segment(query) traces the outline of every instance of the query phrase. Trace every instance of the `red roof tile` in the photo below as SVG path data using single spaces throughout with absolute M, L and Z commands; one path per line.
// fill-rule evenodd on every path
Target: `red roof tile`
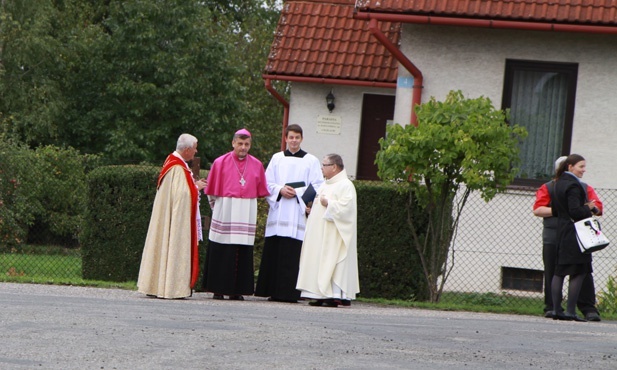
M 570 24 L 603 25 L 617 25 L 617 0 L 357 0 L 356 7 L 361 11 L 423 15 L 479 19 L 491 19 Z
M 265 69 L 267 75 L 280 75 L 382 82 L 395 82 L 397 74 L 397 62 L 378 40 L 370 34 L 367 21 L 353 19 L 355 0 L 308 0 L 303 1 L 285 1 Z M 381 30 L 395 45 L 399 45 L 401 24 L 380 21 Z

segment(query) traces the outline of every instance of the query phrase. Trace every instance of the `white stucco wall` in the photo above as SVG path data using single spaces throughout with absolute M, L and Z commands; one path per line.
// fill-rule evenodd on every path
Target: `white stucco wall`
M 473 98 L 483 95 L 491 99 L 495 107 L 501 108 L 506 59 L 556 62 L 579 63 L 571 152 L 583 155 L 587 160 L 587 170 L 584 180 L 599 189 L 617 189 L 617 176 L 613 176 L 614 162 L 617 157 L 614 123 L 617 112 L 617 95 L 614 91 L 617 79 L 617 36 L 565 33 L 501 30 L 438 26 L 404 25 L 401 49 L 424 75 L 423 103 L 432 97 L 442 101 L 450 90 L 461 90 L 467 96 Z M 485 205 L 475 194 L 471 198 L 477 206 L 466 210 L 460 221 L 458 238 L 453 246 L 455 265 L 444 289 L 459 291 L 500 291 L 501 267 L 543 270 L 542 257 L 542 221 L 531 214 L 535 192 L 509 191 Z M 604 289 L 607 277 L 614 273 L 617 255 L 608 250 L 597 253 L 595 264 L 596 292 Z M 397 92 L 395 122 L 408 122 L 410 113 L 411 88 L 399 88 Z M 610 219 L 604 223 L 604 230 L 615 230 Z M 399 66 L 399 76 L 408 77 L 410 72 Z M 613 208 L 605 202 L 605 214 Z
M 371 88 L 348 86 L 299 83 L 293 83 L 291 89 L 289 124 L 298 124 L 303 128 L 304 136 L 302 148 L 320 159 L 330 153 L 336 153 L 342 156 L 348 175 L 355 177 L 357 168 L 363 93 L 393 95 L 395 89 Z M 338 135 L 325 134 L 317 132 L 317 117 L 321 116 L 337 116 L 341 118 L 341 129 Z M 335 108 L 332 113 L 328 111 L 325 98 L 332 88 L 335 99 Z
M 617 176 L 613 176 L 613 162 L 617 155 L 617 147 L 613 133 L 617 114 L 617 96 L 615 92 L 617 84 L 617 36 L 601 35 L 532 31 L 523 31 L 437 26 L 414 25 L 406 24 L 403 29 L 401 49 L 424 75 L 422 102 L 426 102 L 432 96 L 439 100 L 443 99 L 450 90 L 461 90 L 466 96 L 474 98 L 482 95 L 491 99 L 495 107 L 500 108 L 502 96 L 506 59 L 579 63 L 571 152 L 583 155 L 587 160 L 587 172 L 584 179 L 595 187 L 617 189 Z M 410 89 L 398 89 L 397 94 L 397 108 L 395 112 L 395 122 L 409 122 L 410 106 Z M 403 67 L 399 67 L 399 76 L 411 76 Z

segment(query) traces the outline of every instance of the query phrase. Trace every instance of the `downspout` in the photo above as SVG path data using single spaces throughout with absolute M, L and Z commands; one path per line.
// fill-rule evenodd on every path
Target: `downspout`
M 417 118 L 415 112 L 415 106 L 421 104 L 421 98 L 423 86 L 423 76 L 421 71 L 401 52 L 399 48 L 390 41 L 381 31 L 378 26 L 377 19 L 371 18 L 369 22 L 369 30 L 383 45 L 411 74 L 414 78 L 414 82 L 412 95 L 411 118 L 411 124 L 417 127 Z
M 279 94 L 273 87 L 269 78 L 265 78 L 265 86 L 269 93 L 273 96 L 282 104 L 284 109 L 283 124 L 281 142 L 281 151 L 284 151 L 286 149 L 285 132 L 288 125 L 289 115 L 289 102 L 286 101 L 284 97 Z

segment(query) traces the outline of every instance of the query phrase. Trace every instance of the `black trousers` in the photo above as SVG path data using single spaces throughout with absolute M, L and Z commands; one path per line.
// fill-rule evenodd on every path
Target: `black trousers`
M 254 289 L 253 246 L 249 245 L 219 244 L 210 240 L 207 248 L 203 274 L 202 291 L 211 292 L 216 294 L 231 295 L 253 295 Z
M 553 244 L 543 243 L 543 250 L 544 276 L 544 301 L 545 303 L 544 312 L 553 311 L 552 292 L 551 285 L 557 261 L 557 245 Z M 596 307 L 596 299 L 594 282 L 592 274 L 588 274 L 583 283 L 582 288 L 577 303 L 578 309 L 585 315 L 592 313 L 599 313 Z
M 287 237 L 273 236 L 265 239 L 264 247 L 255 292 L 255 296 L 271 297 L 274 299 L 288 301 L 297 301 L 300 297 L 300 291 L 296 290 L 296 286 L 299 269 L 299 263 L 303 241 Z

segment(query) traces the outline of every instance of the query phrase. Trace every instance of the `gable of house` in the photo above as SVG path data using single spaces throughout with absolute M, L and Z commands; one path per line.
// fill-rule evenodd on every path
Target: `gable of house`
M 397 75 L 397 61 L 390 55 L 382 44 L 367 32 L 367 22 L 353 18 L 355 0 L 315 0 L 313 1 L 286 1 L 283 5 L 279 22 L 264 71 L 264 78 L 279 80 L 321 83 L 329 82 L 354 83 L 360 84 L 370 82 L 375 86 L 390 86 L 378 83 L 395 83 Z M 381 29 L 391 42 L 398 45 L 400 34 L 400 22 L 382 22 Z

